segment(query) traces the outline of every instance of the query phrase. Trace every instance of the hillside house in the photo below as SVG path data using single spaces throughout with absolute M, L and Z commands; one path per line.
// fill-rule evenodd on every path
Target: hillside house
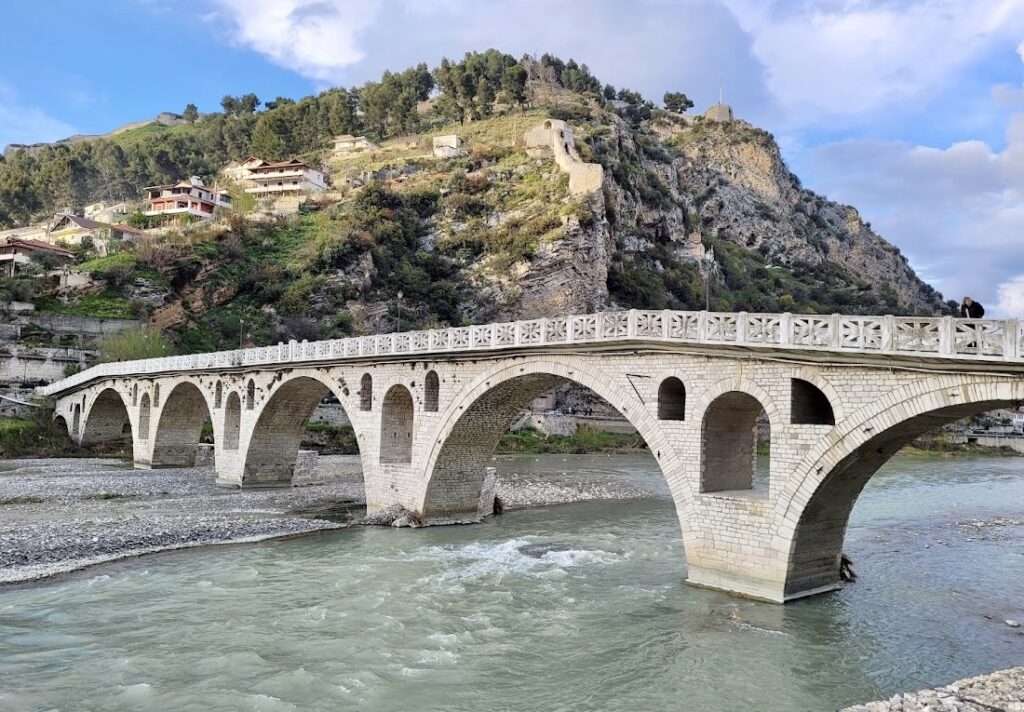
M 432 143 L 432 152 L 434 157 L 445 158 L 456 157 L 463 154 L 463 141 L 456 135 L 443 135 L 434 137 Z
M 114 203 L 109 203 L 106 201 L 100 201 L 85 206 L 83 210 L 83 216 L 88 219 L 105 223 L 113 223 L 124 220 L 131 211 L 129 206 L 126 202 Z
M 250 156 L 242 161 L 231 161 L 222 171 L 223 175 L 229 180 L 247 186 L 251 186 L 252 184 L 250 179 L 251 171 L 256 168 L 267 164 L 268 162 L 263 159 L 254 156 Z
M 376 149 L 378 146 L 364 136 L 354 136 L 346 134 L 335 137 L 334 153 L 339 154 L 343 154 L 363 150 L 369 150 Z
M 45 261 L 50 261 L 62 266 L 75 263 L 75 256 L 70 250 L 41 241 L 24 239 L 13 237 L 0 245 L 0 277 L 7 278 L 12 278 L 19 272 L 23 271 L 26 266 L 33 263 L 38 264 Z
M 200 178 L 195 176 L 175 184 L 145 187 L 148 209 L 144 212 L 148 216 L 164 216 L 177 217 L 190 216 L 200 219 L 207 219 L 212 217 L 216 208 L 231 208 L 231 197 L 228 192 L 215 186 L 208 189 Z
M 280 196 L 299 195 L 305 193 L 317 193 L 326 190 L 325 176 L 322 172 L 299 159 L 290 160 L 262 165 L 250 170 L 250 179 L 254 185 L 245 189 L 245 192 L 261 196 Z
M 91 244 L 98 254 L 103 255 L 107 253 L 108 241 L 112 239 L 119 239 L 120 235 L 115 233 L 113 227 L 109 224 L 69 213 L 63 213 L 57 215 L 48 230 L 46 242 L 52 245 L 74 246 L 84 244 Z

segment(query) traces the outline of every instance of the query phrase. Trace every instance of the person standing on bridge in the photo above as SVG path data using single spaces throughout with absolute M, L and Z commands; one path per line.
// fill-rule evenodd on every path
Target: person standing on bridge
M 978 302 L 974 300 L 969 296 L 965 296 L 960 307 L 960 313 L 962 318 L 978 319 L 983 318 L 985 311 L 983 306 Z
M 985 312 L 984 307 L 978 302 L 974 300 L 969 296 L 965 296 L 960 307 L 960 313 L 962 318 L 975 319 L 979 319 L 983 317 Z M 973 352 L 977 352 L 978 342 L 975 340 L 971 340 L 966 345 L 967 349 Z M 976 331 L 978 327 L 968 327 L 972 330 Z

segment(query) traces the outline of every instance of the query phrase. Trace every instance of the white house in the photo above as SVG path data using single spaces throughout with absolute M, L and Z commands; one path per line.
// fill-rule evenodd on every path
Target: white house
M 340 154 L 348 153 L 360 150 L 370 150 L 375 149 L 379 147 L 364 136 L 357 137 L 346 134 L 335 137 L 335 141 L 334 152 Z
M 282 162 L 265 164 L 251 169 L 249 179 L 253 185 L 244 191 L 260 196 L 283 195 L 321 192 L 327 189 L 323 172 L 298 159 L 292 159 Z
M 260 158 L 254 156 L 250 156 L 242 161 L 232 161 L 221 171 L 226 178 L 234 182 L 248 185 L 252 169 L 268 164 L 268 162 Z
M 432 147 L 432 152 L 434 157 L 444 158 L 455 157 L 463 154 L 463 141 L 456 135 L 442 135 L 433 138 Z

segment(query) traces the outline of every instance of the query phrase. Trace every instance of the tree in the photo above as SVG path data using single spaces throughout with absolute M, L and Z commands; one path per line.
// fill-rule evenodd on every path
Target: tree
M 189 123 L 194 123 L 198 120 L 199 116 L 198 110 L 195 104 L 189 102 L 186 106 L 182 114 L 182 119 Z
M 671 112 L 682 114 L 695 105 L 683 92 L 665 92 L 663 99 L 665 108 Z
M 522 106 L 525 102 L 527 97 L 526 88 L 528 75 L 526 69 L 519 63 L 508 67 L 503 71 L 501 84 L 504 94 L 504 98 L 507 103 Z
M 248 93 L 239 98 L 239 107 L 241 112 L 247 114 L 254 114 L 260 104 L 260 102 L 256 94 L 252 93 Z
M 613 85 L 609 84 L 605 84 L 603 91 L 603 95 L 605 99 L 610 101 L 616 99 L 616 91 Z

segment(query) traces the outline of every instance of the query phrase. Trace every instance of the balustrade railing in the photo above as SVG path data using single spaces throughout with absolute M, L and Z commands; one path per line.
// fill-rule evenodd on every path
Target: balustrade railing
M 960 319 L 949 317 L 908 317 L 729 313 L 631 310 L 434 330 L 396 333 L 312 342 L 298 342 L 230 351 L 99 364 L 39 390 L 47 396 L 98 378 L 141 375 L 186 370 L 207 370 L 265 364 L 348 359 L 409 354 L 438 354 L 476 350 L 497 350 L 606 341 L 638 340 L 715 345 L 909 355 L 965 359 L 1021 361 L 1024 356 L 1024 333 L 1018 320 Z

